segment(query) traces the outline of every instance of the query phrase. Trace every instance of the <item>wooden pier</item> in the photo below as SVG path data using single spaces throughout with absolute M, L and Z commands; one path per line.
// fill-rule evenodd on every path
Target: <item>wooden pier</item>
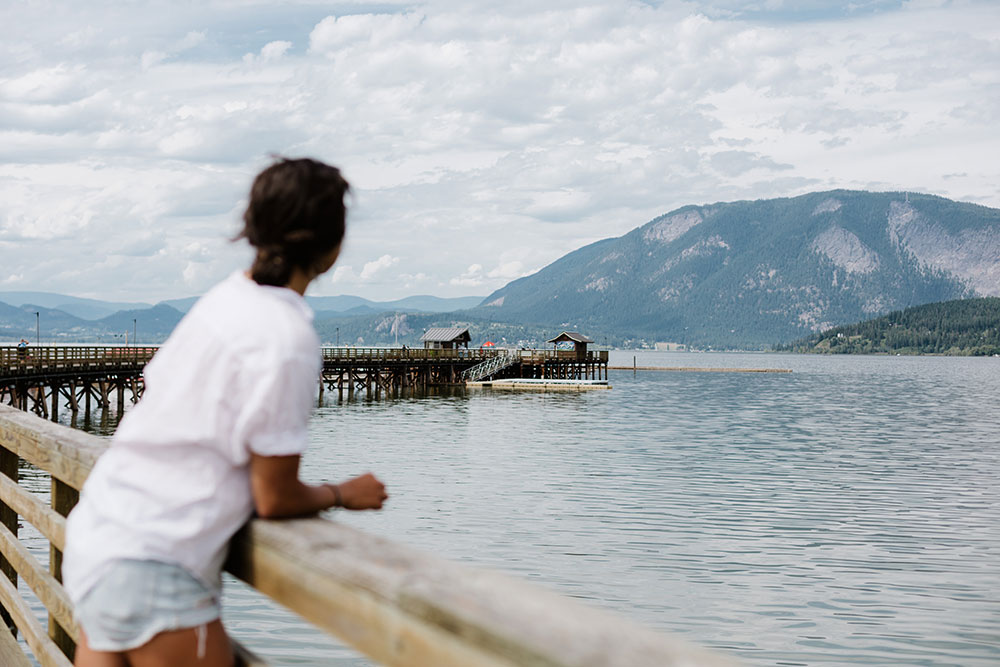
M 74 416 L 82 409 L 88 416 L 93 406 L 107 412 L 115 404 L 119 415 L 124 409 L 126 400 L 135 403 L 143 393 L 142 369 L 156 351 L 157 347 L 93 346 L 34 346 L 22 351 L 10 346 L 0 348 L 0 403 L 31 412 L 54 421 L 58 420 L 60 405 L 66 406 Z
M 453 562 L 319 517 L 291 520 L 252 520 L 234 537 L 225 569 L 322 630 L 336 636 L 381 664 L 403 667 L 511 667 L 523 665 L 551 667 L 724 667 L 735 662 L 678 639 L 647 630 L 620 616 L 591 607 L 507 575 Z M 69 667 L 80 632 L 73 619 L 72 606 L 60 582 L 66 516 L 78 498 L 78 492 L 107 441 L 0 404 L 0 613 L 19 630 L 36 661 L 43 667 Z M 18 519 L 31 523 L 50 544 L 49 566 L 45 568 L 18 537 Z M 31 465 L 51 477 L 51 503 L 19 485 L 19 469 Z M 28 667 L 31 663 L 11 633 L 0 626 L 0 663 L 5 667 Z M 47 610 L 47 629 L 16 589 L 18 576 L 26 582 Z M 255 666 L 268 664 L 237 644 L 242 663 Z
M 508 378 L 607 380 L 608 351 L 591 351 L 581 354 L 573 350 L 514 350 L 501 348 L 459 349 L 324 347 L 319 392 L 321 402 L 325 391 L 336 391 L 339 397 L 361 395 L 371 398 L 398 395 L 403 392 L 438 387 L 464 386 L 466 382 Z M 75 417 L 81 410 L 87 417 L 94 406 L 107 413 L 113 406 L 120 417 L 127 402 L 135 403 L 144 389 L 142 370 L 158 349 L 154 346 L 135 347 L 115 346 L 32 346 L 23 355 L 13 346 L 0 347 L 0 402 L 57 421 L 61 406 L 65 406 Z
M 324 347 L 321 397 L 323 390 L 337 391 L 339 395 L 362 393 L 369 397 L 396 395 L 407 390 L 447 386 L 463 386 L 468 381 L 509 378 L 568 379 L 607 380 L 608 351 L 591 351 L 581 355 L 572 350 L 524 350 L 497 348 L 471 349 L 437 349 Z

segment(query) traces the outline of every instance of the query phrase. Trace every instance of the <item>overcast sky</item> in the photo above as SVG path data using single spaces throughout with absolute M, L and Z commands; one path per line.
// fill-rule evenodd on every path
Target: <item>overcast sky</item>
M 339 165 L 355 188 L 346 246 L 336 269 L 311 288 L 312 295 L 352 294 L 382 300 L 416 294 L 483 295 L 587 243 L 625 232 L 681 205 L 793 195 L 832 188 L 920 191 L 1000 207 L 1000 2 L 745 0 L 698 2 L 462 0 L 418 2 L 87 1 L 0 0 L 0 291 L 39 290 L 114 300 L 149 301 L 199 294 L 249 260 L 246 247 L 226 241 L 237 231 L 250 181 L 272 153 L 319 158 Z

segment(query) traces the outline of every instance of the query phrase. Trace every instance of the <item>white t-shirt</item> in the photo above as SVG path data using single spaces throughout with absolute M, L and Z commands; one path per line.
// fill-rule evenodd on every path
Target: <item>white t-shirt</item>
M 69 516 L 63 576 L 69 597 L 78 602 L 114 559 L 128 558 L 176 563 L 216 589 L 229 538 L 252 516 L 253 506 L 249 480 L 250 451 L 267 456 L 301 454 L 307 446 L 307 421 L 315 401 L 321 364 L 318 339 L 312 326 L 312 311 L 301 296 L 290 289 L 260 285 L 238 272 L 212 289 L 192 308 L 144 370 L 145 390 L 142 400 L 122 420 L 106 453 L 101 456 L 83 487 L 80 502 Z

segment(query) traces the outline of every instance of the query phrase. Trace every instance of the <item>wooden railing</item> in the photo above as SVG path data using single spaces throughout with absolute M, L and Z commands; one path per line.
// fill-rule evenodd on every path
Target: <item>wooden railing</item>
M 324 360 L 381 360 L 394 361 L 417 360 L 458 360 L 481 361 L 500 355 L 519 355 L 523 360 L 537 362 L 545 360 L 577 360 L 576 350 L 526 349 L 521 350 L 501 348 L 443 349 L 370 347 L 322 347 Z M 588 351 L 585 356 L 578 359 L 592 362 L 607 362 L 608 351 Z
M 159 348 L 154 346 L 63 346 L 31 346 L 20 349 L 13 346 L 0 346 L 0 372 L 37 373 L 61 369 L 100 367 L 111 365 L 146 364 Z
M 469 360 L 484 359 L 497 354 L 495 348 L 479 348 L 467 349 L 463 348 L 449 349 L 404 348 L 400 347 L 327 347 L 322 347 L 323 360 L 389 360 L 394 361 L 417 360 Z
M 707 666 L 733 665 L 732 661 L 679 640 L 645 630 L 620 617 L 578 603 L 500 573 L 460 565 L 324 519 L 310 518 L 278 521 L 252 520 L 232 541 L 227 570 L 327 632 L 337 636 L 384 665 L 454 667 L 533 665 L 550 667 Z M 73 620 L 70 603 L 59 581 L 66 515 L 107 441 L 0 405 L 0 564 L 11 579 L 0 576 L 0 600 L 42 667 L 67 667 L 79 632 Z M 45 570 L 16 537 L 18 515 L 35 526 L 51 545 L 50 567 Z M 50 506 L 17 483 L 19 458 L 52 475 Z M 12 582 L 16 570 L 48 610 L 49 628 L 46 632 Z M 0 664 L 19 667 L 30 664 L 11 635 L 0 627 Z M 247 665 L 266 664 L 243 649 L 237 649 Z
M 131 362 L 146 364 L 158 350 L 158 346 L 33 346 L 20 350 L 13 346 L 0 346 L 0 369 L 11 368 L 41 371 L 45 369 Z M 381 360 L 394 361 L 417 360 L 485 360 L 501 354 L 519 354 L 523 360 L 538 362 L 544 360 L 577 360 L 577 353 L 573 350 L 534 349 L 513 350 L 501 348 L 437 349 L 390 347 L 328 347 L 321 348 L 324 360 Z M 608 351 L 589 351 L 580 359 L 595 362 L 607 362 Z

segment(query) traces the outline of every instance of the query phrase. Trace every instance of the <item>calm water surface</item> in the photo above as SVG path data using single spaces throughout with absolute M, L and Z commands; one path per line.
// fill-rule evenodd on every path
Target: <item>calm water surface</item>
M 335 393 L 315 415 L 303 474 L 312 479 L 337 479 L 370 470 L 384 478 L 392 497 L 383 513 L 333 513 L 333 519 L 469 564 L 499 569 L 737 657 L 747 665 L 1000 665 L 1000 415 L 1000 359 L 762 355 L 612 352 L 612 364 L 662 366 L 789 368 L 792 374 L 704 373 L 611 371 L 613 390 L 573 394 L 480 392 L 381 401 L 338 401 Z M 368 665 L 365 661 L 233 580 L 227 582 L 225 619 L 235 636 L 277 664 Z

